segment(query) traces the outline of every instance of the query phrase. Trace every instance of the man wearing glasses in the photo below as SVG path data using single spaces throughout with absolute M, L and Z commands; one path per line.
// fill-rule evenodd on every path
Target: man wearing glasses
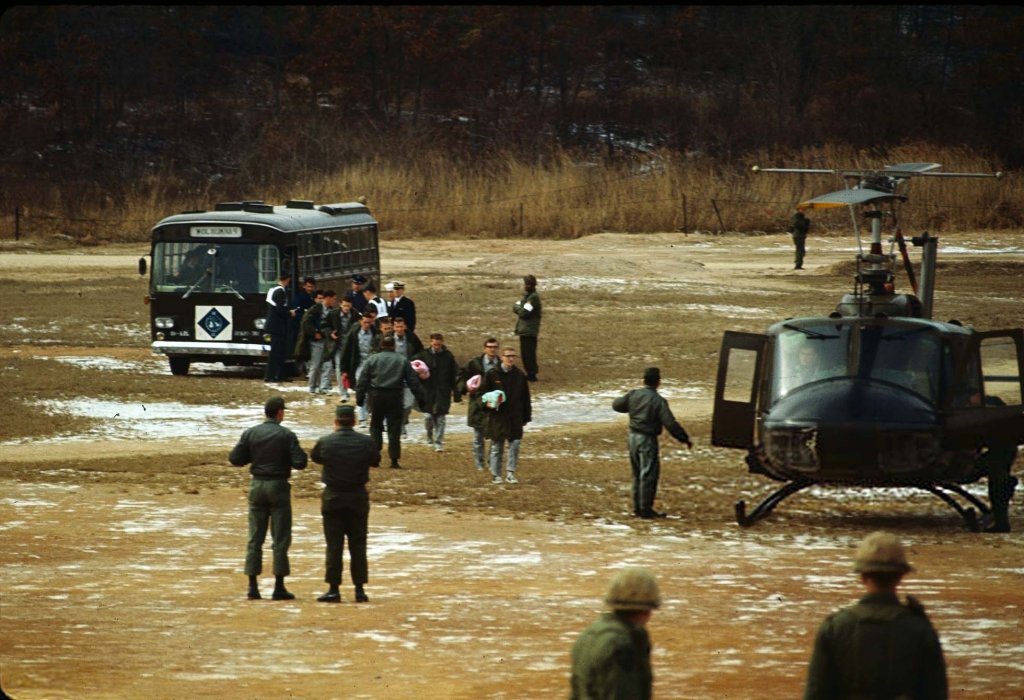
M 526 375 L 515 364 L 517 355 L 513 349 L 507 348 L 501 352 L 501 364 L 484 375 L 479 391 L 482 398 L 491 392 L 502 392 L 504 399 L 488 410 L 485 436 L 491 440 L 490 455 L 490 465 L 493 485 L 502 483 L 501 466 L 506 443 L 508 443 L 508 456 L 506 464 L 504 481 L 511 484 L 519 483 L 516 476 L 519 449 L 525 424 L 529 423 L 532 417 L 532 411 L 529 386 Z
M 499 343 L 495 338 L 487 338 L 484 343 L 482 355 L 473 358 L 464 366 L 457 388 L 461 395 L 470 395 L 467 411 L 467 424 L 474 430 L 473 447 L 473 452 L 476 469 L 481 472 L 485 469 L 484 455 L 487 415 L 482 404 L 480 386 L 483 378 L 489 371 L 498 367 L 500 363 L 498 356 Z M 470 387 L 470 379 L 478 378 L 472 382 L 474 386 Z

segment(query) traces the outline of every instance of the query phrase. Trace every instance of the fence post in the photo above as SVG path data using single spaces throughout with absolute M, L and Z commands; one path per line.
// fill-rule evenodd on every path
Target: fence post
M 524 226 L 524 203 L 520 201 L 519 210 L 519 225 L 520 237 L 525 237 Z
M 680 196 L 682 196 L 682 205 L 683 223 L 682 228 L 685 236 L 688 234 L 688 222 L 687 199 L 685 193 Z
M 719 233 L 724 233 L 725 227 L 715 199 L 712 197 L 711 201 L 717 218 L 720 226 Z
M 21 210 L 20 206 L 16 206 L 15 211 L 15 241 L 20 240 L 20 216 Z

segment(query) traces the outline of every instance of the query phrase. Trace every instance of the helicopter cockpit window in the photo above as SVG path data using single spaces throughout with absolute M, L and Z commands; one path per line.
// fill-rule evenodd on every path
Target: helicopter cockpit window
M 857 376 L 889 382 L 909 389 L 933 401 L 938 401 L 944 354 L 942 340 L 939 334 L 929 329 L 894 326 L 863 327 L 861 334 Z
M 781 398 L 800 386 L 833 377 L 847 375 L 846 359 L 849 342 L 849 327 L 837 328 L 833 325 L 791 326 L 779 335 L 776 345 L 775 369 L 772 394 L 774 398 Z

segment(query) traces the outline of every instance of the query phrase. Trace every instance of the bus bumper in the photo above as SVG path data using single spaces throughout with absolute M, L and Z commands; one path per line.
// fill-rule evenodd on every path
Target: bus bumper
M 237 357 L 266 357 L 269 352 L 269 345 L 244 343 L 166 341 L 153 341 L 152 350 L 154 354 L 171 356 L 175 355 L 186 356 Z

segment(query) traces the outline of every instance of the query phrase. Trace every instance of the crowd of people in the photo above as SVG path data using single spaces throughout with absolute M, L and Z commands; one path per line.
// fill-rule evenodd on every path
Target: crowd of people
M 423 414 L 425 439 L 435 452 L 444 452 L 444 439 L 451 406 L 469 396 L 467 421 L 474 431 L 473 454 L 477 470 L 490 469 L 492 483 L 517 483 L 518 454 L 524 426 L 531 421 L 530 383 L 538 380 L 537 344 L 542 316 L 542 305 L 534 275 L 523 277 L 523 295 L 512 306 L 524 369 L 518 367 L 515 347 L 500 348 L 496 338 L 487 338 L 482 353 L 460 366 L 441 333 L 430 333 L 425 344 L 416 333 L 416 304 L 405 293 L 405 284 L 397 280 L 384 285 L 385 298 L 381 298 L 374 283 L 361 275 L 352 275 L 350 289 L 339 295 L 335 290 L 317 288 L 316 279 L 307 276 L 293 300 L 287 300 L 288 276 L 268 292 L 266 329 L 272 340 L 265 379 L 269 383 L 288 381 L 289 355 L 299 376 L 307 379 L 310 394 L 338 394 L 343 405 L 354 398 L 358 428 L 367 428 L 380 449 L 386 433 L 391 468 L 401 468 L 401 439 L 409 437 L 407 428 L 413 407 Z M 485 460 L 486 440 L 491 446 Z

